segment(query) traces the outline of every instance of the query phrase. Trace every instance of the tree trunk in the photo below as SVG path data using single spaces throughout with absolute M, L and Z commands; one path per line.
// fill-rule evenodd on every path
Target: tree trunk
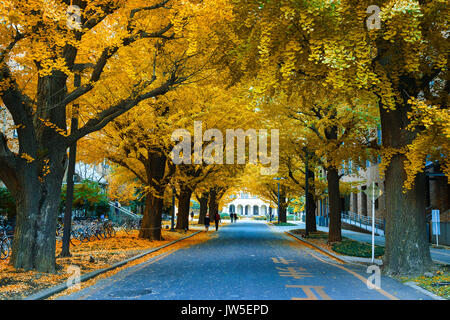
M 217 190 L 213 188 L 210 192 L 209 195 L 209 213 L 210 221 L 214 221 L 214 218 L 217 212 L 218 214 L 219 210 L 219 206 L 217 196 Z
M 282 223 L 287 223 L 287 211 L 286 198 L 283 192 L 280 195 L 280 210 L 279 214 L 278 221 Z
M 14 190 L 14 196 L 16 200 L 17 218 L 10 264 L 16 268 L 22 268 L 26 270 L 35 270 L 41 272 L 55 272 L 56 226 L 64 169 L 62 165 L 65 154 L 60 152 L 58 155 L 49 158 L 49 173 L 44 176 L 39 176 L 43 169 L 41 165 L 36 161 L 29 163 L 22 161 L 19 164 L 18 176 L 19 180 L 18 188 Z M 8 181 L 4 182 L 8 185 Z
M 141 224 L 141 228 L 138 237 L 153 240 L 161 240 L 161 227 L 163 203 L 163 197 L 166 186 L 163 182 L 164 178 L 167 159 L 163 152 L 157 150 L 149 153 L 148 161 L 145 163 L 147 179 L 154 192 L 147 195 L 145 203 L 143 219 Z
M 404 194 L 403 185 L 407 176 L 404 167 L 406 156 L 397 153 L 392 158 L 386 171 L 385 176 L 386 225 L 385 236 L 386 241 L 383 268 L 385 273 L 395 275 L 420 274 L 429 269 L 432 264 L 426 230 L 425 210 L 426 182 L 424 173 L 417 176 L 413 187 Z M 408 107 L 397 106 L 396 110 L 387 112 L 384 108 L 380 106 L 383 144 L 386 147 L 401 148 L 412 142 L 415 134 L 405 129 L 409 122 L 407 117 Z
M 200 206 L 199 215 L 198 224 L 204 224 L 204 217 L 205 217 L 208 210 L 208 200 L 209 196 L 208 193 L 202 193 L 202 194 L 199 200 Z
M 287 210 L 286 206 L 282 205 L 280 206 L 279 221 L 279 222 L 283 223 L 287 223 Z
M 338 242 L 342 241 L 341 232 L 341 221 L 340 202 L 339 179 L 338 169 L 334 167 L 328 167 L 327 170 L 328 196 L 329 198 L 329 227 L 328 242 Z
M 146 198 L 145 203 L 143 219 L 139 233 L 139 237 L 151 240 L 162 240 L 161 233 L 162 210 L 163 206 L 163 198 L 150 194 Z
M 181 230 L 185 230 L 189 228 L 189 216 L 190 202 L 191 196 L 193 191 L 187 186 L 181 186 L 180 189 L 180 194 L 178 198 L 179 208 L 178 207 L 177 220 L 176 229 Z
M 315 183 L 314 185 L 315 176 L 314 171 L 310 170 L 308 170 L 309 183 L 308 188 L 308 194 L 306 195 L 308 203 L 308 207 L 306 211 L 306 215 L 305 232 L 307 236 L 310 232 L 316 232 L 317 230 L 316 225 L 315 212 L 316 208 L 315 197 Z

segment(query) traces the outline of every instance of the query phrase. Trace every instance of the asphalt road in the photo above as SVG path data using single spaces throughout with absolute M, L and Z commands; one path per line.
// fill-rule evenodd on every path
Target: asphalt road
M 367 272 L 367 267 L 340 263 L 304 246 L 275 227 L 270 227 L 264 223 L 240 221 L 221 228 L 214 238 L 206 242 L 187 248 L 169 252 L 146 262 L 123 270 L 108 279 L 99 280 L 95 285 L 59 299 L 109 299 L 181 300 L 281 300 L 302 299 L 325 300 L 329 299 L 338 300 L 420 299 L 428 300 L 432 298 L 388 277 L 380 276 L 380 289 L 369 289 L 366 284 L 367 278 L 373 274 Z

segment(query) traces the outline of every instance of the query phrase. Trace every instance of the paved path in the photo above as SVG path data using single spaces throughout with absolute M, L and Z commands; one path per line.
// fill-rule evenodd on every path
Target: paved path
M 220 229 L 214 238 L 206 242 L 186 248 L 164 254 L 160 257 L 126 269 L 107 279 L 100 280 L 94 285 L 62 299 L 111 299 L 194 300 L 260 300 L 325 299 L 432 299 L 427 296 L 388 277 L 381 276 L 381 290 L 367 289 L 366 279 L 369 275 L 364 266 L 343 265 L 301 245 L 298 241 L 284 234 L 279 228 L 271 227 L 264 223 L 240 221 Z

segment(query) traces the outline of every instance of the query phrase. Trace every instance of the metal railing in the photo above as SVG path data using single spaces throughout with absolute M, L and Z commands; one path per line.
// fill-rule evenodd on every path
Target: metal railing
M 117 223 L 122 224 L 126 222 L 129 222 L 141 220 L 141 217 L 137 215 L 129 210 L 125 209 L 126 208 L 116 206 L 114 203 L 110 201 L 109 204 L 111 208 L 110 212 L 109 217 L 110 220 Z
M 370 216 L 366 216 L 351 212 L 342 212 L 341 215 L 341 220 L 349 220 L 353 222 L 352 225 L 354 225 L 358 226 L 367 230 L 372 227 L 372 217 Z M 384 234 L 385 227 L 385 223 L 383 219 L 378 218 L 374 218 L 374 221 L 375 229 L 382 230 Z

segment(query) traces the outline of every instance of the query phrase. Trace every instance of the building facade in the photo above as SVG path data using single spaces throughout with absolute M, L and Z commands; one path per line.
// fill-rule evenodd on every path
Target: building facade
M 241 216 L 263 216 L 271 214 L 276 215 L 276 211 L 271 208 L 269 203 L 253 195 L 244 192 L 240 192 L 236 195 L 233 195 L 231 200 L 228 204 L 223 207 L 222 212 L 229 213 L 236 213 Z
M 344 212 L 350 212 L 359 214 L 365 216 L 371 216 L 373 206 L 371 198 L 367 196 L 366 191 L 370 186 L 374 185 L 381 190 L 381 195 L 374 201 L 375 217 L 380 219 L 384 219 L 386 214 L 385 189 L 384 179 L 381 178 L 379 172 L 379 162 L 373 163 L 367 161 L 365 169 L 356 167 L 356 168 L 353 167 L 350 174 L 343 176 L 341 180 L 343 182 L 358 183 L 357 192 L 346 195 L 342 195 L 341 200 L 341 210 Z

